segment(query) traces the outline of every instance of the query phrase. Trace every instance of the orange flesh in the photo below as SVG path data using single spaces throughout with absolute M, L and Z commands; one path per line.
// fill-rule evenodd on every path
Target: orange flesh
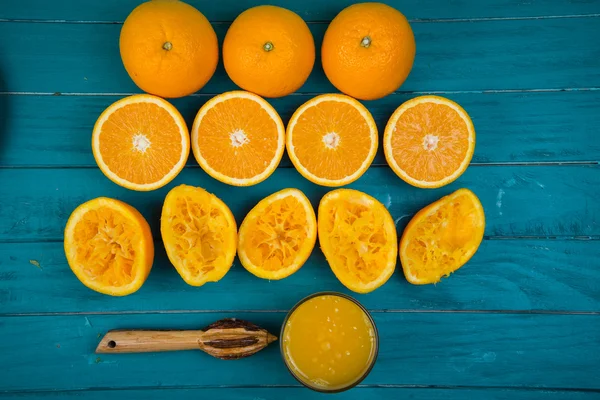
M 386 222 L 386 210 L 383 205 L 375 204 L 368 207 L 361 203 L 359 198 L 352 201 L 341 198 L 336 200 L 332 200 L 319 208 L 319 236 L 323 250 L 332 269 L 343 284 L 354 290 L 377 280 L 389 273 L 390 259 L 396 260 L 396 236 L 391 234 L 390 229 L 396 231 L 390 216 Z
M 74 228 L 74 235 L 73 242 L 77 244 L 75 254 L 74 267 L 79 269 L 91 281 L 101 282 L 106 286 L 119 287 L 129 285 L 134 279 L 136 274 L 135 267 L 135 259 L 136 251 L 135 246 L 143 240 L 138 227 L 130 220 L 116 210 L 108 207 L 101 207 L 86 212 Z
M 308 300 L 297 307 L 287 321 L 283 335 L 283 350 L 286 363 L 296 376 L 311 387 L 334 390 L 351 385 L 363 376 L 375 358 L 375 330 L 368 317 L 360 307 L 348 299 L 332 295 L 323 295 Z
M 241 179 L 246 179 L 254 177 L 265 171 L 277 153 L 279 136 L 276 123 L 268 113 L 255 101 L 243 98 L 232 98 L 216 104 L 205 114 L 198 127 L 198 147 L 201 153 L 201 157 L 205 159 L 208 165 L 217 172 L 232 178 Z
M 365 119 L 356 108 L 349 104 L 336 101 L 323 101 L 317 105 L 304 110 L 293 128 L 293 141 L 294 151 L 299 161 L 311 174 L 320 178 L 335 180 L 342 179 L 355 173 L 367 159 L 372 146 L 370 128 Z
M 201 189 L 187 191 L 176 188 L 171 192 L 166 201 L 162 219 L 161 231 L 169 257 L 178 270 L 182 270 L 188 279 L 198 283 L 219 280 L 229 269 L 235 253 L 236 246 L 235 242 L 236 226 L 226 216 L 223 211 L 213 203 L 212 195 Z
M 421 103 L 403 112 L 396 123 L 391 140 L 391 146 L 393 150 L 393 158 L 401 169 L 414 179 L 430 182 L 437 182 L 450 175 L 460 168 L 467 154 L 469 142 L 469 131 L 466 123 L 456 111 L 447 105 L 432 103 Z
M 405 236 L 401 241 L 409 241 L 401 256 L 402 265 L 412 276 L 423 283 L 434 283 L 439 281 L 443 276 L 447 276 L 462 266 L 473 256 L 482 240 L 484 231 L 485 219 L 481 205 L 471 192 L 467 192 L 454 197 L 453 195 L 441 200 L 442 204 L 437 208 L 425 209 L 426 214 L 420 218 L 417 214 L 415 222 L 411 221 L 405 232 Z
M 111 171 L 121 178 L 136 184 L 148 184 L 158 182 L 171 172 L 180 159 L 182 152 L 182 137 L 179 129 L 173 117 L 164 109 L 155 104 L 144 102 L 128 104 L 117 110 L 103 123 L 99 138 L 100 153 L 104 162 Z
M 246 231 L 251 233 L 247 235 L 246 253 L 253 265 L 258 266 L 265 270 L 274 271 L 287 268 L 294 264 L 299 251 L 306 242 L 308 237 L 307 216 L 303 205 L 292 195 L 271 203 L 262 213 L 246 223 Z

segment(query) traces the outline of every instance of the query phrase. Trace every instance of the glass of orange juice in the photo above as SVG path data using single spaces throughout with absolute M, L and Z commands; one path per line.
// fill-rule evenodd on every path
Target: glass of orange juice
M 285 318 L 281 331 L 280 342 L 281 351 L 285 364 L 292 375 L 306 387 L 321 392 L 334 393 L 350 389 L 359 383 L 367 376 L 374 365 L 378 354 L 378 334 L 376 326 L 370 314 L 358 301 L 347 295 L 335 292 L 320 292 L 304 298 L 292 308 Z

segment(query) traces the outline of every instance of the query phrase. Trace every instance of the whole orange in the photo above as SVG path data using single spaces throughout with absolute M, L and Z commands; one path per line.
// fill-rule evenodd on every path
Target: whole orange
M 416 47 L 413 32 L 405 16 L 396 9 L 381 3 L 360 3 L 348 7 L 340 12 L 331 22 L 325 34 L 322 46 L 322 63 L 325 73 L 332 84 L 343 93 L 362 100 L 371 100 L 381 98 L 397 90 L 409 75 L 415 57 Z
M 185 96 L 195 92 L 204 86 L 215 72 L 218 60 L 218 44 L 216 35 L 209 21 L 196 8 L 177 0 L 151 0 L 136 7 L 126 19 L 120 33 L 120 53 L 125 68 L 136 85 L 146 92 L 163 97 L 173 98 Z
M 289 10 L 274 6 L 258 6 L 246 10 L 235 19 L 226 34 L 223 45 L 223 56 L 224 66 L 229 77 L 240 87 L 265 97 L 281 97 L 296 91 L 304 84 L 311 72 L 315 61 L 315 49 L 313 37 L 308 27 L 301 17 Z

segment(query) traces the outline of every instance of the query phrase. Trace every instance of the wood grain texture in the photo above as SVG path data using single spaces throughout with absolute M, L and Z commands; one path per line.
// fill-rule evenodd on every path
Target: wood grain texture
M 95 351 L 97 354 L 110 353 L 118 354 L 123 353 L 139 353 L 169 351 L 196 350 L 200 349 L 198 343 L 203 332 L 199 330 L 109 330 L 102 338 Z
M 395 7 L 411 19 L 423 19 L 506 18 L 595 14 L 600 13 L 600 5 L 594 0 L 547 0 L 543 1 L 509 0 L 494 0 L 483 2 L 468 0 L 454 0 L 446 6 L 440 6 L 440 0 L 421 0 L 417 2 L 407 0 L 381 1 Z M 144 0 L 108 0 L 83 3 L 77 0 L 63 0 L 59 8 L 44 0 L 24 0 L 17 2 L 8 2 L 0 11 L 0 19 L 26 19 L 84 21 L 123 21 L 131 10 Z M 223 0 L 216 2 L 201 0 L 188 0 L 188 3 L 196 7 L 211 21 L 231 21 L 240 13 L 246 9 L 257 5 L 272 4 L 286 7 L 294 11 L 307 21 L 329 21 L 346 6 L 354 4 L 355 0 L 339 0 L 333 1 L 305 0 L 301 2 L 266 0 Z
M 597 67 L 597 61 L 600 57 L 600 42 L 588 39 L 597 35 L 600 18 L 589 17 L 573 19 L 506 20 L 487 22 L 422 23 L 413 25 L 417 46 L 417 55 L 413 69 L 401 91 L 461 91 L 495 89 L 532 89 L 600 87 L 600 71 Z M 4 56 L 0 60 L 0 71 L 4 84 L 0 91 L 17 92 L 116 92 L 139 92 L 122 66 L 117 45 L 121 26 L 117 24 L 77 24 L 13 23 L 0 23 L 0 50 Z M 299 92 L 331 92 L 335 89 L 327 80 L 317 59 L 313 72 Z M 221 62 L 216 74 L 202 90 L 203 93 L 216 93 L 237 88 L 227 76 Z M 309 24 L 319 49 L 327 24 Z M 215 29 L 220 40 L 224 37 L 228 24 L 216 24 Z
M 600 361 L 600 353 L 589 350 L 600 346 L 600 319 L 590 316 L 557 315 L 449 314 L 412 314 L 374 313 L 380 337 L 380 350 L 378 360 L 370 375 L 362 382 L 367 385 L 382 384 L 473 386 L 511 386 L 516 387 L 600 389 L 600 382 L 582 371 L 594 371 Z M 196 329 L 221 318 L 221 314 L 208 313 L 200 315 L 116 315 L 41 317 L 9 317 L 0 319 L 0 353 L 9 354 L 19 348 L 18 357 L 14 357 L 11 366 L 3 371 L 2 390 L 39 389 L 131 388 L 155 386 L 254 385 L 296 385 L 295 381 L 284 367 L 278 346 L 269 346 L 255 356 L 231 362 L 217 359 L 196 351 L 170 353 L 97 355 L 93 353 L 100 336 L 110 329 Z M 272 331 L 278 331 L 284 317 L 282 313 L 254 313 L 236 315 Z M 35 380 L 31 375 L 35 365 Z
M 387 167 L 371 168 L 357 181 L 348 187 L 366 192 L 380 200 L 389 210 L 397 224 L 397 230 L 401 232 L 411 216 L 424 206 L 461 187 L 471 188 L 480 199 L 486 212 L 486 236 L 557 236 L 600 235 L 600 210 L 597 206 L 597 197 L 600 180 L 600 166 L 572 166 L 535 166 L 473 167 L 468 169 L 463 176 L 453 183 L 440 189 L 424 190 L 410 186 L 402 181 Z M 292 168 L 279 168 L 269 179 L 258 185 L 245 188 L 232 187 L 210 178 L 199 168 L 185 168 L 173 182 L 162 189 L 150 192 L 134 192 L 118 186 L 111 182 L 96 168 L 84 169 L 0 169 L 0 240 L 8 241 L 31 240 L 62 240 L 63 229 L 70 214 L 78 205 L 90 199 L 101 196 L 115 197 L 135 207 L 145 216 L 153 230 L 156 239 L 159 235 L 159 219 L 165 195 L 170 188 L 181 183 L 203 187 L 220 198 L 230 207 L 239 225 L 250 209 L 264 197 L 284 188 L 293 187 L 302 190 L 316 207 L 321 197 L 330 190 L 311 183 Z
M 600 161 L 600 140 L 596 140 L 600 117 L 596 106 L 600 103 L 600 91 L 516 93 L 457 93 L 445 95 L 463 106 L 469 113 L 475 125 L 477 136 L 477 142 L 473 163 L 525 162 Z M 96 120 L 102 111 L 122 96 L 6 96 L 0 96 L 0 114 L 3 103 L 12 110 L 6 116 L 1 132 L 7 132 L 3 140 L 0 160 L 1 166 L 96 166 L 91 150 L 91 131 Z M 387 121 L 395 109 L 403 102 L 415 96 L 410 94 L 398 94 L 367 103 L 382 136 Z M 196 112 L 211 96 L 199 96 L 170 100 L 182 114 L 191 128 Z M 296 108 L 313 96 L 298 95 L 268 100 L 278 111 L 286 124 Z M 374 165 L 386 165 L 381 148 L 374 161 Z M 281 166 L 291 166 L 287 156 L 282 161 Z M 192 156 L 188 165 L 197 165 Z
M 189 400 L 208 399 L 231 400 L 241 400 L 324 399 L 326 395 L 310 391 L 300 387 L 251 387 L 241 388 L 237 387 L 225 388 L 174 388 L 159 387 L 151 389 L 105 390 L 101 389 L 66 391 L 19 392 L 0 393 L 0 399 L 72 399 L 105 400 L 108 396 L 118 399 L 122 398 L 130 400 L 162 400 L 166 399 Z M 433 388 L 423 387 L 417 388 L 396 386 L 388 387 L 371 387 L 359 386 L 347 392 L 336 394 L 335 399 L 354 400 L 396 400 L 401 399 L 424 400 L 456 400 L 475 399 L 498 400 L 528 400 L 542 398 L 546 400 L 597 400 L 599 393 L 594 391 L 531 389 L 490 388 Z
M 320 250 L 316 249 L 307 263 L 295 274 L 281 281 L 260 280 L 249 273 L 236 261 L 233 267 L 221 281 L 196 288 L 185 284 L 168 260 L 161 243 L 156 244 L 157 254 L 151 274 L 142 288 L 133 295 L 121 298 L 107 296 L 91 291 L 79 282 L 66 263 L 62 243 L 0 243 L 0 314 L 52 313 L 145 312 L 150 310 L 168 312 L 215 310 L 231 311 L 235 315 L 234 310 L 288 310 L 300 299 L 318 291 L 334 290 L 353 295 L 371 310 L 435 311 L 505 310 L 547 312 L 600 312 L 600 274 L 597 257 L 600 252 L 600 241 L 512 240 L 484 240 L 479 250 L 472 260 L 449 278 L 436 285 L 418 286 L 410 285 L 404 278 L 399 263 L 395 273 L 385 285 L 368 295 L 356 295 L 344 288 L 330 270 Z

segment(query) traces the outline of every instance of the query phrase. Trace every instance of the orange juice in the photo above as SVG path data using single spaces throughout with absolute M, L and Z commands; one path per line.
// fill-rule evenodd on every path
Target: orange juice
M 294 376 L 308 387 L 323 391 L 337 391 L 354 385 L 365 377 L 375 360 L 377 353 L 377 345 L 376 328 L 366 311 L 352 300 L 344 296 L 335 294 L 322 294 L 311 298 L 301 303 L 291 312 L 283 328 L 281 346 L 284 359 L 288 367 Z

